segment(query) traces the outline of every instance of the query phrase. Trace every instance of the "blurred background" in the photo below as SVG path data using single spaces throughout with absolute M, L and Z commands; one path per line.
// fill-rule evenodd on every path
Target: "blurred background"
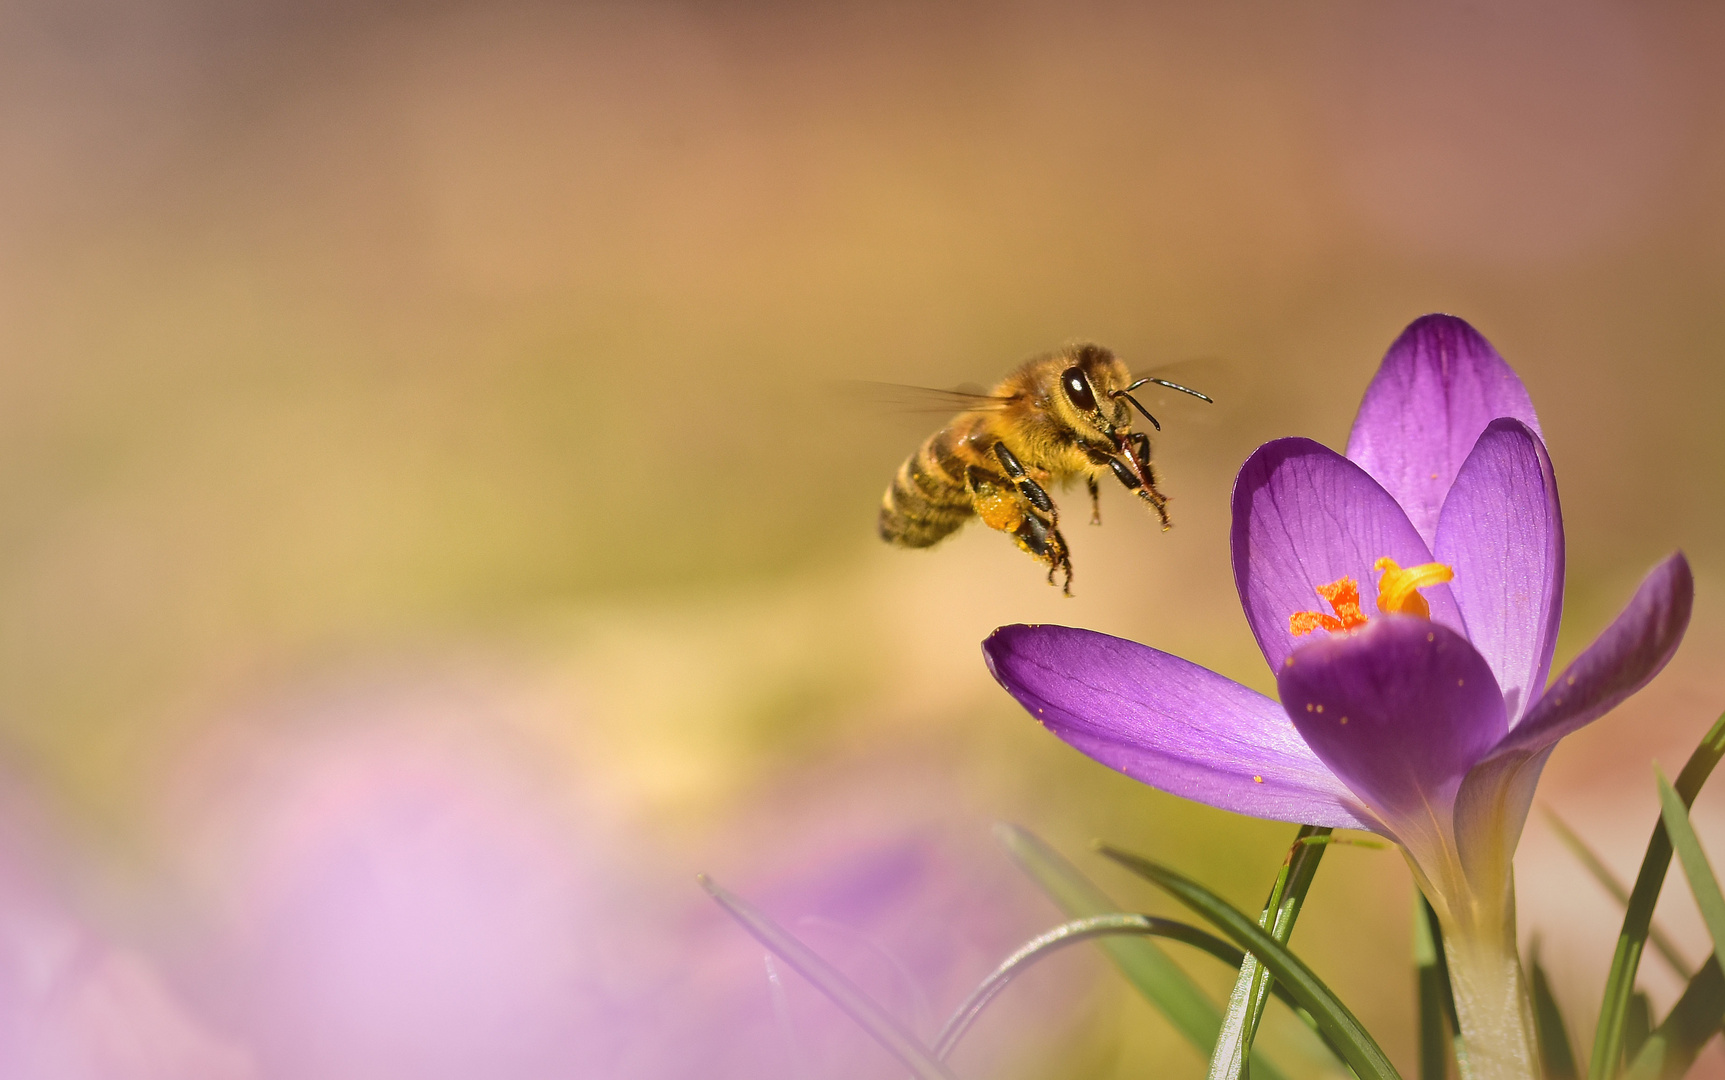
M 995 820 L 1035 828 L 1134 909 L 1168 905 L 1087 852 L 1095 836 L 1171 861 L 1255 912 L 1294 830 L 1181 803 L 1107 772 L 1044 734 L 985 674 L 977 644 L 999 623 L 1054 620 L 1136 638 L 1272 689 L 1236 602 L 1227 559 L 1227 490 L 1254 445 L 1292 433 L 1342 446 L 1362 389 L 1402 326 L 1433 309 L 1469 318 L 1519 370 L 1536 401 L 1566 499 L 1570 574 L 1559 664 L 1594 637 L 1657 558 L 1682 546 L 1698 574 L 1696 619 L 1683 652 L 1651 689 L 1556 752 L 1540 795 L 1628 879 L 1656 815 L 1650 762 L 1674 769 L 1725 702 L 1725 443 L 1717 428 L 1725 385 L 1725 14 L 1708 3 L 911 4 L 5 0 L 0 15 L 0 1063 L 9 1077 L 890 1077 L 901 1071 L 793 973 L 778 972 L 694 885 L 706 870 L 799 933 L 925 1034 L 1009 948 L 1059 919 L 992 841 Z M 1024 555 L 975 526 L 930 552 L 887 549 L 873 528 L 892 471 L 941 418 L 880 412 L 836 383 L 987 384 L 1023 358 L 1080 337 L 1108 343 L 1138 370 L 1198 361 L 1222 404 L 1169 410 L 1156 449 L 1177 526 L 1166 535 L 1120 490 L 1104 492 L 1104 528 L 1072 527 L 1076 598 L 1062 599 Z M 1011 988 L 954 1059 L 968 1077 L 1202 1076 L 1203 1061 L 1095 957 L 1073 950 Z M 1293 942 L 1412 1072 L 1411 888 L 1394 852 L 1335 848 Z M 1535 812 L 1519 857 L 1522 934 L 1536 936 L 1578 1038 L 1587 1039 L 1620 916 Z M 1275 1006 L 1263 1043 L 1295 1080 L 1336 1073 Z M 1659 914 L 1695 964 L 1708 945 L 1680 888 Z M 1698 803 L 1700 831 L 1725 855 L 1725 794 Z M 1662 1008 L 1681 984 L 1651 960 L 1643 982 Z M 1220 998 L 1227 982 L 1205 959 L 1181 958 Z M 1717 1040 L 1700 1068 L 1725 1076 Z

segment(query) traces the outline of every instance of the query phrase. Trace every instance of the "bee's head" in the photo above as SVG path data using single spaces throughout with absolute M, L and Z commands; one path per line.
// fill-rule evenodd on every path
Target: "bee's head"
M 1154 480 L 1150 470 L 1150 445 L 1147 435 L 1131 431 L 1132 409 L 1136 409 L 1153 428 L 1160 432 L 1160 423 L 1131 392 L 1146 384 L 1154 384 L 1211 402 L 1207 395 L 1161 378 L 1147 377 L 1133 382 L 1126 365 L 1105 348 L 1089 343 L 1073 347 L 1057 357 L 1059 372 L 1049 399 L 1053 411 L 1081 437 L 1093 432 L 1099 439 L 1083 439 L 1091 444 L 1091 460 L 1099 465 L 1107 461 L 1119 477 L 1131 476 L 1137 486 L 1154 491 Z
M 1131 376 L 1124 363 L 1106 348 L 1092 344 L 1081 344 L 1067 351 L 1063 357 L 1070 363 L 1059 372 L 1055 391 L 1061 411 L 1069 414 L 1075 428 L 1081 431 L 1092 430 L 1110 440 L 1130 428 L 1131 414 L 1123 397 Z

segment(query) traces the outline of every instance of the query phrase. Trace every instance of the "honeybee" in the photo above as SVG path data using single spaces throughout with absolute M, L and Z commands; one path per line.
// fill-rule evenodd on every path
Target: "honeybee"
M 1110 474 L 1155 511 L 1165 531 L 1170 525 L 1166 497 L 1157 487 L 1148 434 L 1132 430 L 1132 406 L 1159 432 L 1160 424 L 1132 393 L 1150 383 L 1212 402 L 1206 395 L 1160 378 L 1132 379 L 1129 369 L 1108 348 L 1083 342 L 1025 362 L 985 394 L 948 394 L 961 410 L 947 425 L 929 437 L 901 466 L 885 494 L 879 518 L 879 534 L 889 543 L 915 548 L 930 547 L 961 527 L 973 514 L 991 528 L 1006 533 L 1018 547 L 1047 567 L 1049 584 L 1062 572 L 1064 593 L 1071 596 L 1072 567 L 1068 545 L 1059 528 L 1059 513 L 1045 486 L 1083 477 L 1092 501 L 1092 523 L 1100 523 L 1099 478 Z

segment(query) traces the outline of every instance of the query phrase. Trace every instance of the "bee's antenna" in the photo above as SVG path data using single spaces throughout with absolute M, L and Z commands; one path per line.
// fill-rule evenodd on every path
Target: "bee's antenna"
M 1214 404 L 1214 400 L 1205 394 L 1184 386 L 1159 378 L 1148 377 L 1137 380 L 1124 389 L 1129 392 L 1147 384 L 1155 384 L 1196 397 L 1208 403 Z
M 1156 418 L 1131 394 L 1126 390 L 1118 390 L 1113 392 L 1111 396 L 1118 398 L 1123 397 L 1133 405 L 1153 426 L 1159 433 L 1161 430 L 1160 425 Z M 1140 383 L 1133 384 L 1133 386 L 1141 385 L 1143 382 L 1152 380 L 1141 380 Z

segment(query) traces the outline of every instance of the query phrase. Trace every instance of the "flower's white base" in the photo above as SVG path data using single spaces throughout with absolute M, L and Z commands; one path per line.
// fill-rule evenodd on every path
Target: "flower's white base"
M 1463 1080 L 1539 1080 L 1540 1069 L 1531 1010 L 1515 940 L 1513 901 L 1509 903 L 1508 917 L 1499 926 L 1445 927 L 1445 950 L 1458 1021 L 1466 1048 L 1465 1060 L 1460 1062 Z

